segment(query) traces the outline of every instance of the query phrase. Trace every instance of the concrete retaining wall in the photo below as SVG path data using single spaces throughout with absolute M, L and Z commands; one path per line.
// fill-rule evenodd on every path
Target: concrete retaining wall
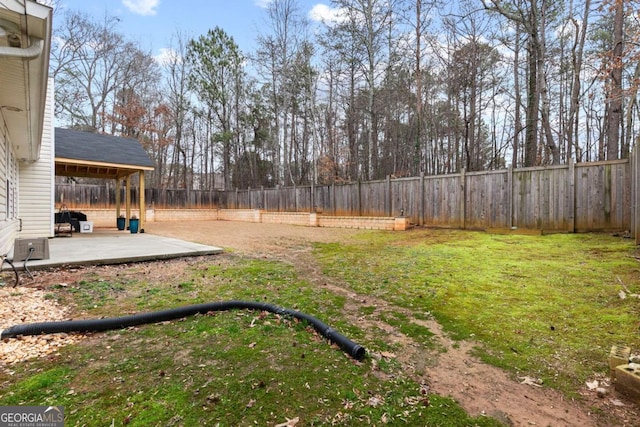
M 402 231 L 410 228 L 409 218 L 403 217 L 361 217 L 339 216 L 327 216 L 317 213 L 291 212 L 269 212 L 256 209 L 221 209 L 217 210 L 207 209 L 147 209 L 146 214 L 147 222 L 215 220 L 242 221 L 246 222 L 288 224 L 293 225 L 319 227 L 346 228 Z M 107 209 L 81 209 L 83 213 L 87 215 L 87 221 L 93 222 L 93 226 L 99 228 L 116 227 L 116 217 L 115 210 Z M 130 211 L 139 218 L 139 209 Z

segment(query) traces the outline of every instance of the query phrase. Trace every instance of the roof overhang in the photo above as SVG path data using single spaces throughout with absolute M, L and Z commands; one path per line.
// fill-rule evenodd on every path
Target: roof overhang
M 36 161 L 39 157 L 42 138 L 46 100 L 51 34 L 52 8 L 29 0 L 1 0 L 0 5 L 0 125 L 13 146 L 18 160 L 28 162 Z
M 85 178 L 120 179 L 141 171 L 151 171 L 155 168 L 144 166 L 132 166 L 120 164 L 98 162 L 65 158 L 55 157 L 55 172 L 56 176 L 80 177 Z

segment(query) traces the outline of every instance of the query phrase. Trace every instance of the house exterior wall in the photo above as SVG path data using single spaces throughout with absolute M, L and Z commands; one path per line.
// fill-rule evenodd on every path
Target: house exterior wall
M 53 131 L 54 87 L 53 80 L 49 79 L 47 90 L 47 97 L 43 128 L 43 134 L 39 160 L 32 163 L 20 163 L 19 178 L 19 216 L 22 222 L 22 229 L 19 234 L 20 238 L 33 237 L 53 237 L 54 195 L 54 135 Z
M 20 222 L 18 218 L 17 199 L 18 195 L 18 165 L 12 143 L 6 126 L 4 115 L 0 115 L 0 255 L 7 254 L 11 248 L 19 230 L 20 226 Z

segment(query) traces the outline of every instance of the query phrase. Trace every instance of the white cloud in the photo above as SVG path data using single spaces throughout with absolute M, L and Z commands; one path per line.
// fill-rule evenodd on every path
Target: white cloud
M 346 18 L 344 9 L 338 8 L 333 8 L 324 4 L 320 3 L 313 6 L 308 15 L 311 20 L 314 21 L 324 23 L 329 25 L 339 23 L 345 21 Z
M 177 51 L 173 49 L 169 48 L 162 48 L 159 50 L 159 54 L 154 56 L 155 61 L 159 64 L 165 66 L 163 65 L 168 65 L 172 63 L 178 63 L 182 62 L 182 59 Z
M 265 9 L 267 9 L 272 2 L 274 0 L 254 0 L 254 4 L 259 7 Z
M 157 9 L 160 3 L 160 0 L 122 0 L 122 4 L 130 11 L 133 13 L 145 16 L 155 15 L 157 13 Z

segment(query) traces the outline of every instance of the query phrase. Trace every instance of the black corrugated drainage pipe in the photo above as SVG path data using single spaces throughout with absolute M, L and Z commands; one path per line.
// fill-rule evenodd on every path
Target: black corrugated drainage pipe
M 343 351 L 356 360 L 360 360 L 364 357 L 366 352 L 365 348 L 355 343 L 316 318 L 304 313 L 266 303 L 237 300 L 206 303 L 181 307 L 153 312 L 136 314 L 127 316 L 109 318 L 35 323 L 11 326 L 1 332 L 0 339 L 13 338 L 22 335 L 35 335 L 56 333 L 83 332 L 93 332 L 120 329 L 133 326 L 182 318 L 189 316 L 211 312 L 239 309 L 259 310 L 292 317 L 306 321 L 320 334 L 332 342 L 336 343 Z

